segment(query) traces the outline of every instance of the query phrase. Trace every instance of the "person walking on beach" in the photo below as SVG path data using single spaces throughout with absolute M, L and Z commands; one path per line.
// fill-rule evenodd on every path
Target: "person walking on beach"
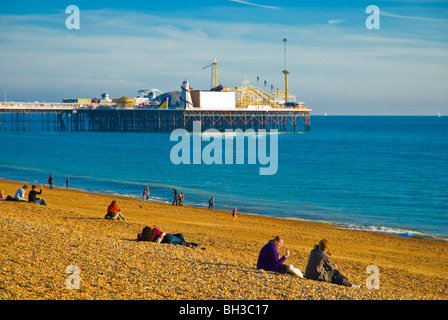
M 28 202 L 25 198 L 25 189 L 29 188 L 26 186 L 28 185 L 24 185 L 15 192 L 14 196 L 14 200 L 18 201 L 27 202 Z
M 234 220 L 235 219 L 237 218 L 236 212 L 237 210 L 236 206 L 233 210 L 232 215 Z
M 106 216 L 105 214 L 105 219 L 122 220 L 126 221 L 126 220 L 121 212 L 121 211 L 119 208 L 116 200 L 113 200 L 109 206 L 108 205 Z
M 261 250 L 258 257 L 257 264 L 257 269 L 261 269 L 267 271 L 271 271 L 283 274 L 289 274 L 294 276 L 303 277 L 303 276 L 299 268 L 291 265 L 284 264 L 285 260 L 289 257 L 290 253 L 289 249 L 286 249 L 285 254 L 280 259 L 278 251 L 283 245 L 283 240 L 280 236 L 276 236 L 276 237 L 268 242 Z
M 209 204 L 208 209 L 213 209 L 214 205 L 214 197 L 212 196 L 208 202 Z
M 48 183 L 50 191 L 51 190 L 53 189 L 53 183 L 54 179 L 52 175 L 51 173 L 48 179 Z
M 143 190 L 142 194 L 143 196 L 143 200 L 145 201 L 149 201 L 149 194 L 150 194 L 149 190 L 149 186 L 148 186 Z
M 37 198 L 37 194 L 38 195 L 42 194 L 42 186 L 40 186 L 40 192 L 37 192 L 36 189 L 37 188 L 36 185 L 32 185 L 32 190 L 29 192 L 28 199 L 29 202 L 42 205 L 47 206 L 44 200 L 44 199 Z
M 328 240 L 322 239 L 319 243 L 315 245 L 313 249 L 311 250 L 305 272 L 305 278 L 313 280 L 330 282 L 336 284 L 347 286 L 352 286 L 349 280 L 339 272 L 337 265 L 333 263 L 330 257 L 331 256 L 331 252 L 329 248 Z
M 177 207 L 179 199 L 178 198 L 177 190 L 175 188 L 171 189 L 173 190 L 174 198 L 172 203 L 173 207 L 175 204 Z
M 149 186 L 147 186 L 145 190 L 145 200 L 148 201 L 149 201 L 149 194 L 150 196 Z
M 66 189 L 70 188 L 69 187 L 69 178 L 66 178 Z

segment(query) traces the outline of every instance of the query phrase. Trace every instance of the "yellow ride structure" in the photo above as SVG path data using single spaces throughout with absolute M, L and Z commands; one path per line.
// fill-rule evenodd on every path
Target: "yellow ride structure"
M 286 97 L 285 92 L 277 89 L 272 91 L 268 93 L 257 87 L 249 85 L 249 81 L 245 78 L 241 86 L 232 88 L 225 88 L 226 91 L 235 91 L 235 105 L 237 109 L 254 108 L 259 107 L 259 109 L 286 108 L 285 103 Z M 298 108 L 305 109 L 305 106 L 303 102 L 296 102 L 296 96 L 288 94 L 288 101 L 294 105 L 294 108 Z
M 129 98 L 122 96 L 124 97 L 112 99 L 112 102 L 115 103 L 117 107 L 126 107 L 131 108 L 129 107 L 134 107 L 135 103 L 136 103 L 136 99 L 134 98 Z

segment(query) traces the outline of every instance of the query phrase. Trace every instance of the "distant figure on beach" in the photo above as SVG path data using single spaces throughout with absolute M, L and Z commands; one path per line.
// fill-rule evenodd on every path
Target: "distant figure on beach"
M 147 186 L 146 189 L 146 201 L 149 201 L 149 197 L 150 193 L 149 186 Z
M 347 286 L 352 286 L 349 280 L 339 272 L 337 265 L 333 263 L 330 257 L 331 255 L 329 248 L 328 240 L 322 239 L 319 243 L 314 246 L 310 253 L 309 258 L 305 272 L 305 278 L 313 280 L 330 282 L 336 284 Z
M 28 185 L 24 185 L 16 191 L 14 195 L 14 199 L 15 201 L 19 201 L 28 202 L 26 198 L 25 200 L 25 189 L 29 188 L 26 186 Z
M 5 200 L 5 197 L 4 192 L 5 191 L 1 190 L 0 195 L 0 201 Z
M 185 195 L 181 192 L 178 197 L 178 206 L 183 206 L 184 196 Z
M 139 232 L 137 236 L 137 241 L 146 241 L 160 243 L 164 243 L 178 245 L 183 245 L 191 247 L 198 247 L 198 244 L 186 242 L 182 233 L 173 234 L 160 231 L 159 229 L 155 227 L 151 228 L 147 226 L 145 226 L 140 234 Z
M 69 187 L 69 178 L 66 178 L 66 189 L 70 188 Z
M 214 205 L 214 198 L 213 196 L 209 199 L 208 203 L 209 203 L 208 209 L 213 209 Z
M 175 188 L 171 189 L 173 190 L 174 197 L 173 200 L 172 205 L 176 205 L 177 207 L 179 199 L 178 198 L 177 190 Z
M 126 220 L 121 212 L 121 211 L 119 208 L 116 200 L 113 200 L 109 206 L 108 205 L 106 216 L 105 214 L 105 219 L 110 219 L 117 220 L 115 219 L 122 220 Z
M 42 186 L 40 186 L 40 190 L 38 193 L 36 190 L 36 185 L 32 185 L 32 190 L 29 192 L 28 199 L 29 202 L 46 206 L 44 199 L 37 198 L 37 194 L 38 195 L 42 194 Z
M 232 215 L 234 220 L 235 219 L 237 218 L 236 212 L 237 210 L 236 206 L 233 210 Z
M 48 183 L 50 191 L 51 190 L 53 189 L 53 183 L 54 179 L 52 175 L 51 173 L 48 179 Z
M 143 190 L 142 194 L 144 202 L 145 201 L 149 201 L 149 194 L 150 196 L 149 186 L 148 186 Z
M 283 245 L 283 240 L 280 236 L 276 236 L 274 239 L 269 241 L 261 250 L 258 257 L 257 264 L 257 269 L 261 269 L 267 271 L 271 271 L 283 274 L 289 274 L 294 276 L 303 277 L 303 276 L 299 268 L 291 265 L 284 264 L 285 260 L 289 257 L 290 254 L 289 249 L 286 249 L 285 255 L 280 258 L 278 251 Z

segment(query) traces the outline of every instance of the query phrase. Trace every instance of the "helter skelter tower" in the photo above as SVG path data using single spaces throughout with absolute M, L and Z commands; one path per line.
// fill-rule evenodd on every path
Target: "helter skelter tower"
M 181 87 L 182 90 L 180 100 L 180 107 L 183 109 L 192 109 L 193 107 L 189 84 L 187 80 L 185 79 Z

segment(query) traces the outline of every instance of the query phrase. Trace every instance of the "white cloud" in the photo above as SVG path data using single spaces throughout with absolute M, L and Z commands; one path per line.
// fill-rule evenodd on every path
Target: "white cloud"
M 335 19 L 331 20 L 328 20 L 328 22 L 330 25 L 335 24 L 341 23 L 346 21 L 346 19 Z
M 270 6 L 262 5 L 254 3 L 248 1 L 238 0 L 227 0 L 229 1 L 243 4 L 247 5 L 260 7 L 268 9 L 274 9 L 276 10 L 280 8 L 274 6 Z
M 412 16 L 402 15 L 391 13 L 381 10 L 380 13 L 380 15 L 394 18 L 406 19 L 417 20 L 425 21 L 440 22 L 448 23 L 448 19 L 429 18 L 427 17 Z
M 390 104 L 392 112 L 407 105 L 409 114 L 427 111 L 411 107 L 418 101 L 420 106 L 425 97 L 446 102 L 448 95 L 442 89 L 446 84 L 448 50 L 446 43 L 408 38 L 386 37 L 382 34 L 343 28 L 334 28 L 329 24 L 296 26 L 265 23 L 247 23 L 162 17 L 136 12 L 103 11 L 82 11 L 81 30 L 67 30 L 63 27 L 28 25 L 23 17 L 18 22 L 9 15 L 7 23 L 0 26 L 0 90 L 6 88 L 12 100 L 15 93 L 19 100 L 41 100 L 40 95 L 48 95 L 43 99 L 56 101 L 68 97 L 94 97 L 106 91 L 113 97 L 135 95 L 139 89 L 155 87 L 163 91 L 178 90 L 185 77 L 195 89 L 207 89 L 210 85 L 210 69 L 201 69 L 215 56 L 218 60 L 218 81 L 227 86 L 239 86 L 246 75 L 254 86 L 257 76 L 261 76 L 260 87 L 265 80 L 276 88 L 284 89 L 283 66 L 283 38 L 288 37 L 288 68 L 292 74 L 288 77 L 289 91 L 317 111 L 324 106 L 332 106 L 331 114 L 352 113 L 360 106 Z M 48 17 L 48 21 L 53 21 L 56 17 Z M 440 104 L 433 107 L 440 109 Z

